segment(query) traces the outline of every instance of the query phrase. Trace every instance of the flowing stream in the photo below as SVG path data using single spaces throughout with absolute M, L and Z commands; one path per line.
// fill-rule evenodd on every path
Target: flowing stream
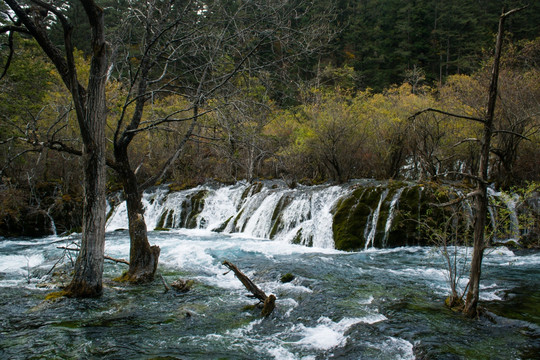
M 46 294 L 56 289 L 47 286 L 49 270 L 54 267 L 53 273 L 70 272 L 70 254 L 58 248 L 79 240 L 77 236 L 34 239 L 0 239 L 0 359 L 50 358 L 110 359 L 392 359 L 535 359 L 540 351 L 540 253 L 516 254 L 505 248 L 497 248 L 487 254 L 484 262 L 481 301 L 488 314 L 477 320 L 468 320 L 444 307 L 443 302 L 449 291 L 441 258 L 433 247 L 406 247 L 390 249 L 370 249 L 359 252 L 341 252 L 329 247 L 310 247 L 289 243 L 285 237 L 271 241 L 241 234 L 218 233 L 197 229 L 192 230 L 150 231 L 150 242 L 161 247 L 159 271 L 169 284 L 178 278 L 195 280 L 193 288 L 187 293 L 165 292 L 160 277 L 147 286 L 122 285 L 110 280 L 126 269 L 125 265 L 106 261 L 104 294 L 100 299 L 43 301 Z M 269 318 L 261 319 L 260 310 L 245 308 L 255 302 L 237 279 L 221 263 L 225 260 L 233 262 L 266 292 L 277 295 L 276 308 Z M 107 233 L 106 254 L 118 258 L 128 258 L 129 240 L 126 230 Z M 280 279 L 284 273 L 294 274 L 294 280 L 283 284 Z M 223 201 L 236 201 L 231 197 L 224 197 Z M 464 254 L 470 249 L 462 248 L 459 253 Z M 264 224 L 250 224 L 255 229 Z

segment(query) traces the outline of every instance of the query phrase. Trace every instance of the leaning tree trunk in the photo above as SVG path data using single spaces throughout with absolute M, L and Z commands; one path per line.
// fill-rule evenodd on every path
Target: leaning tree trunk
M 126 147 L 115 147 L 115 154 L 117 170 L 122 180 L 124 193 L 126 200 L 128 214 L 128 218 L 130 241 L 130 251 L 129 270 L 119 279 L 126 281 L 137 283 L 152 281 L 157 268 L 160 249 L 158 246 L 150 246 L 147 236 L 147 229 L 144 217 L 144 212 L 141 194 L 138 187 L 136 176 L 130 166 Z

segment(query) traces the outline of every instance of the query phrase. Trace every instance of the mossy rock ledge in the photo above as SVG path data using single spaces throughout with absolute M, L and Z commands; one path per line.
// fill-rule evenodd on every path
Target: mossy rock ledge
M 369 245 L 378 248 L 389 248 L 403 246 L 429 245 L 429 239 L 422 234 L 415 219 L 419 219 L 430 211 L 430 216 L 441 217 L 445 214 L 430 204 L 441 201 L 437 184 L 399 184 L 382 185 L 363 187 L 356 189 L 346 197 L 339 200 L 333 210 L 333 232 L 335 248 L 339 250 L 352 251 L 364 249 L 373 225 L 373 221 L 380 203 L 378 218 L 374 234 L 373 243 Z M 395 197 L 399 198 L 392 209 L 392 201 Z M 390 224 L 387 224 L 391 213 L 392 217 Z M 387 225 L 391 227 L 386 230 Z

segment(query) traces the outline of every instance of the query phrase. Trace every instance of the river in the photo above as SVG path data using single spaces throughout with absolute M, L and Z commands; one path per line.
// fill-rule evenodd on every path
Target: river
M 104 295 L 97 299 L 44 301 L 45 295 L 57 289 L 47 286 L 49 273 L 69 271 L 72 258 L 61 248 L 79 240 L 78 236 L 59 237 L 55 236 L 39 239 L 0 239 L 0 359 L 51 358 L 112 359 L 379 359 L 536 359 L 540 351 L 540 253 L 516 253 L 503 247 L 489 250 L 484 261 L 481 302 L 487 313 L 478 320 L 470 320 L 444 307 L 443 302 L 449 290 L 441 257 L 433 247 L 403 247 L 391 249 L 370 249 L 358 252 L 343 252 L 331 248 L 309 247 L 237 234 L 216 233 L 205 230 L 174 229 L 169 231 L 150 231 L 149 242 L 161 246 L 159 272 L 169 284 L 178 278 L 195 280 L 193 288 L 187 293 L 166 292 L 159 275 L 153 283 L 144 286 L 124 285 L 111 281 L 125 269 L 127 265 L 106 261 Z M 268 294 L 277 295 L 276 308 L 269 318 L 261 319 L 260 310 L 245 308 L 255 302 L 237 279 L 221 263 L 225 260 L 234 263 Z M 128 258 L 129 239 L 126 231 L 107 232 L 106 254 L 116 258 Z M 294 280 L 283 284 L 279 279 L 286 273 L 294 274 Z M 460 255 L 465 255 L 470 249 L 459 248 Z

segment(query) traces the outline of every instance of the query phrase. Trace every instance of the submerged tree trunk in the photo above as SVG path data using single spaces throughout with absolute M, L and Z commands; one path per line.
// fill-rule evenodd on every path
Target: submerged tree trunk
M 83 223 L 81 247 L 75 266 L 75 271 L 72 281 L 65 290 L 67 296 L 80 297 L 94 297 L 102 294 L 102 278 L 104 258 L 104 248 L 106 213 L 105 182 L 105 149 L 104 132 L 104 122 L 99 117 L 97 109 L 91 127 L 93 133 L 94 143 L 90 150 L 85 143 L 83 154 L 84 174 L 84 190 Z
M 272 294 L 268 296 L 256 285 L 241 271 L 233 264 L 228 261 L 224 261 L 222 264 L 234 272 L 235 276 L 240 280 L 246 289 L 252 293 L 252 297 L 259 299 L 263 303 L 263 307 L 261 311 L 261 316 L 265 317 L 269 316 L 273 311 L 275 307 L 276 296 Z
M 147 236 L 147 229 L 144 217 L 144 212 L 141 193 L 138 188 L 136 176 L 130 166 L 126 147 L 115 147 L 115 155 L 117 171 L 121 177 L 127 206 L 130 241 L 130 251 L 129 270 L 121 278 L 122 281 L 127 281 L 137 283 L 153 281 L 154 276 L 157 268 L 160 249 L 158 246 L 150 246 Z

